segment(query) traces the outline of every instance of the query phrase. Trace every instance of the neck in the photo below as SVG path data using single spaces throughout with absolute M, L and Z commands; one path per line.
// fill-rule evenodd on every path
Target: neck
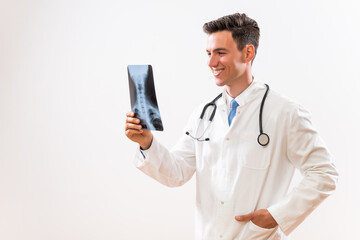
M 227 93 L 233 98 L 235 98 L 239 95 L 246 89 L 249 87 L 253 80 L 253 77 L 250 71 L 237 81 L 231 85 L 225 85 Z

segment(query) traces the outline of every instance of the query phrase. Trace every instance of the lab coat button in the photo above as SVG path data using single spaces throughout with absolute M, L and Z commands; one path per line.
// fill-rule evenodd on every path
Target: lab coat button
M 218 236 L 221 238 L 224 236 L 220 235 Z
M 225 202 L 221 201 L 221 204 L 224 205 L 224 203 Z
M 227 141 L 231 140 L 229 139 L 231 138 L 226 138 Z

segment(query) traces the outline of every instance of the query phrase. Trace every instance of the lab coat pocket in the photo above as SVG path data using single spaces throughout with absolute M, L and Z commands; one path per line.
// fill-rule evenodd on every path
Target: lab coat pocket
M 269 229 L 263 228 L 258 226 L 251 221 L 247 224 L 247 227 L 239 240 L 256 240 L 275 239 L 279 239 L 277 238 L 272 238 L 272 234 L 276 231 L 277 227 Z
M 250 169 L 259 170 L 264 170 L 268 168 L 270 163 L 270 147 L 269 145 L 265 146 L 261 146 L 257 141 L 257 137 L 256 134 L 252 133 L 244 133 L 240 138 L 241 143 L 239 145 L 241 149 L 240 148 L 239 154 L 240 154 L 239 158 L 241 159 L 243 167 Z

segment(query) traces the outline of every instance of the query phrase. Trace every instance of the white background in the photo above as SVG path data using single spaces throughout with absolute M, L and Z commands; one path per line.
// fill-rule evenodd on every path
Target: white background
M 356 239 L 358 235 L 360 208 L 360 177 L 359 140 L 360 128 L 359 99 L 359 66 L 360 18 L 356 1 L 344 0 L 293 1 L 283 0 L 225 1 L 200 1 L 190 0 L 174 1 L 48 0 L 0 0 L 0 240 L 61 240 L 68 239 L 91 240 L 134 239 L 187 240 L 193 239 L 194 227 L 195 183 L 193 179 L 183 187 L 171 189 L 156 182 L 143 174 L 133 166 L 132 159 L 137 147 L 124 136 L 125 113 L 130 109 L 126 65 L 131 64 L 153 64 L 156 89 L 165 131 L 154 135 L 166 146 L 171 147 L 184 132 L 184 126 L 190 113 L 199 103 L 210 100 L 221 90 L 215 84 L 206 64 L 206 36 L 202 31 L 203 23 L 234 12 L 244 12 L 258 21 L 261 31 L 260 47 L 253 67 L 255 79 L 269 83 L 271 88 L 298 101 L 312 112 L 314 122 L 335 158 L 341 175 L 337 191 L 330 197 L 291 235 L 294 240 L 312 239 L 321 240 Z

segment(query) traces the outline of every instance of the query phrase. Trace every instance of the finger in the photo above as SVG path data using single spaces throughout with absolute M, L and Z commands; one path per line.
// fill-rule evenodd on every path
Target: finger
M 128 117 L 132 117 L 136 114 L 134 112 L 130 111 L 126 113 L 126 116 Z
M 253 219 L 254 215 L 254 212 L 251 212 L 251 213 L 244 215 L 240 215 L 235 217 L 236 220 L 239 221 L 251 221 L 249 220 Z
M 128 123 L 126 124 L 125 125 L 125 131 L 128 130 L 141 130 L 142 128 L 142 126 L 138 124 Z
M 126 123 L 132 123 L 139 124 L 140 123 L 140 119 L 131 117 L 127 117 L 126 119 Z
M 143 133 L 143 130 L 131 129 L 129 129 L 125 131 L 125 135 L 129 138 L 131 139 L 134 135 L 137 135 Z

